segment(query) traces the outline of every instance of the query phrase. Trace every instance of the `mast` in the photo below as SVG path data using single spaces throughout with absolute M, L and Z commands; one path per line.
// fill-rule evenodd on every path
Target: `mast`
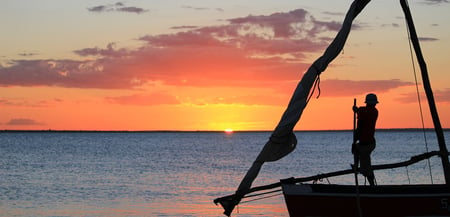
M 448 155 L 448 151 L 446 145 L 443 131 L 438 114 L 432 90 L 429 78 L 426 64 L 421 50 L 420 45 L 415 28 L 412 17 L 407 0 L 400 0 L 401 5 L 407 22 L 411 42 L 412 42 L 421 71 L 424 89 L 426 94 L 434 126 L 435 131 L 437 136 L 442 164 L 443 167 L 445 180 L 447 185 L 450 185 L 450 165 Z

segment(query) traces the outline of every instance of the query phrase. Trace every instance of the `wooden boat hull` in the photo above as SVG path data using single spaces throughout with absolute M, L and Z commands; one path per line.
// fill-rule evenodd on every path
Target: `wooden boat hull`
M 387 185 L 374 187 L 366 186 L 359 186 L 359 201 L 361 212 L 363 217 L 410 216 L 450 216 L 450 187 L 446 185 Z M 347 185 L 306 184 L 283 184 L 282 188 L 288 210 L 291 217 L 322 216 L 358 216 L 358 210 L 355 186 Z

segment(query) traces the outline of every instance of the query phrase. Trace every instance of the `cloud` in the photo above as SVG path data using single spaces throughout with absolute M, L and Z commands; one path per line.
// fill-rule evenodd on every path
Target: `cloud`
M 147 10 L 141 8 L 135 7 L 121 7 L 116 9 L 117 11 L 128 12 L 137 13 L 137 14 L 146 12 Z
M 345 13 L 341 12 L 334 12 L 330 11 L 326 11 L 324 12 L 323 13 L 323 14 L 335 16 L 345 16 Z
M 385 27 L 392 27 L 397 28 L 401 26 L 397 23 L 392 23 L 390 24 L 383 24 L 380 26 Z
M 310 13 L 303 9 L 298 9 L 285 13 L 275 13 L 268 16 L 263 15 L 259 16 L 255 16 L 251 15 L 246 17 L 240 18 L 231 19 L 229 20 L 231 24 L 237 24 L 242 25 L 246 27 L 259 27 L 266 28 L 272 30 L 274 38 L 282 37 L 280 38 L 296 37 L 300 37 L 304 38 L 309 37 L 316 37 L 318 33 L 321 33 L 325 31 L 338 31 L 341 25 L 339 22 L 330 21 L 332 22 L 319 21 L 314 18 Z
M 433 41 L 437 41 L 440 39 L 429 37 L 419 37 L 418 39 L 422 42 Z
M 16 60 L 12 62 L 12 66 L 6 67 L 0 67 L 0 86 L 43 86 L 41 85 L 50 86 L 86 88 L 103 88 L 107 89 L 116 88 L 130 88 L 134 86 L 139 86 L 138 80 L 129 77 L 124 73 L 113 70 L 105 71 L 105 66 L 103 65 L 107 60 L 96 61 L 60 60 Z M 107 63 L 108 67 L 114 67 L 114 61 Z
M 210 8 L 202 7 L 196 7 L 184 5 L 180 7 L 182 7 L 182 8 L 186 9 L 201 10 L 210 10 Z
M 435 96 L 437 101 L 440 102 L 450 103 L 450 89 L 446 89 L 444 90 L 438 90 L 434 91 L 434 96 Z
M 108 6 L 100 5 L 99 6 L 91 7 L 92 8 L 88 8 L 87 7 L 88 11 L 93 12 L 103 12 L 107 10 L 108 10 L 109 7 Z
M 33 52 L 25 52 L 17 54 L 20 56 L 27 57 L 31 57 L 37 55 L 39 55 L 39 53 Z
M 442 90 L 434 90 L 433 93 L 435 101 L 435 102 L 446 103 L 450 103 L 450 89 L 446 88 L 448 89 Z M 400 98 L 399 96 L 398 100 L 404 103 L 415 103 L 418 101 L 417 97 L 417 93 L 412 93 L 408 94 L 403 94 Z M 423 101 L 427 100 L 426 99 L 425 93 L 421 91 L 420 95 L 420 99 Z
M 138 105 L 142 106 L 153 105 L 159 105 L 180 104 L 179 100 L 175 97 L 169 94 L 163 93 L 151 93 L 153 94 L 140 95 L 138 94 L 122 96 L 114 97 L 107 97 L 106 100 L 111 103 L 115 104 L 132 105 Z
M 56 98 L 52 100 L 32 100 L 20 98 L 9 98 L 3 97 L 5 98 L 0 98 L 0 105 L 3 106 L 22 107 L 37 107 L 42 108 L 50 106 L 56 103 L 58 103 L 62 102 L 62 100 Z
M 170 28 L 172 29 L 177 30 L 190 29 L 194 29 L 199 27 L 197 26 L 188 25 L 185 25 L 181 26 L 176 26 Z
M 143 36 L 139 38 L 143 45 L 137 49 L 117 48 L 116 43 L 109 43 L 103 48 L 95 47 L 78 49 L 73 52 L 86 60 L 56 59 L 42 59 L 26 60 L 22 59 L 10 60 L 7 66 L 0 66 L 0 86 L 50 86 L 84 88 L 117 89 L 136 89 L 151 82 L 159 82 L 165 85 L 171 85 L 205 87 L 232 87 L 236 86 L 249 87 L 273 87 L 279 84 L 299 79 L 301 75 L 310 65 L 310 60 L 305 58 L 308 54 L 322 51 L 329 43 L 331 39 L 323 35 L 333 34 L 339 29 L 340 23 L 333 21 L 321 21 L 316 19 L 304 8 L 291 11 L 257 16 L 250 15 L 245 17 L 229 19 L 225 25 L 210 26 L 194 28 L 190 26 L 183 31 L 171 34 L 151 35 Z M 90 8 L 91 11 L 101 12 L 126 7 L 119 2 L 113 5 L 103 5 Z M 354 27 L 362 28 L 361 24 Z
M 113 11 L 126 12 L 134 13 L 138 14 L 147 12 L 148 10 L 142 8 L 131 6 L 125 6 L 124 3 L 120 2 L 116 2 L 118 3 L 105 5 L 100 5 L 88 8 L 87 9 L 88 11 L 93 12 L 99 13 L 104 12 L 115 12 Z
M 207 10 L 215 10 L 220 12 L 224 12 L 225 11 L 221 8 L 215 8 L 215 9 L 204 7 L 195 7 L 186 5 L 182 5 L 184 6 L 180 6 L 185 9 L 190 9 L 198 11 Z
M 17 126 L 22 126 L 39 125 L 43 125 L 45 124 L 36 121 L 32 119 L 20 118 L 14 118 L 16 119 L 12 119 L 6 123 L 6 125 Z
M 207 104 L 208 103 L 213 104 L 230 104 L 251 105 L 263 105 L 276 106 L 285 105 L 287 99 L 285 98 L 274 95 L 263 95 L 249 94 L 245 94 L 240 96 L 222 97 L 217 97 L 213 99 L 208 100 Z
M 433 5 L 445 3 L 450 3 L 450 1 L 448 0 L 424 0 L 425 5 L 426 4 Z
M 371 92 L 379 93 L 386 92 L 393 89 L 401 87 L 414 85 L 414 82 L 405 82 L 398 79 L 384 80 L 365 80 L 361 81 L 347 80 L 329 79 L 331 80 L 322 80 L 320 84 L 321 92 L 320 96 L 327 97 L 333 97 L 352 96 L 361 94 L 365 94 Z
M 106 49 L 98 48 L 99 47 L 91 48 L 86 48 L 78 50 L 75 50 L 74 53 L 79 55 L 82 56 L 96 56 L 112 58 L 120 58 L 128 56 L 128 51 L 125 49 L 118 49 L 120 50 L 115 49 L 116 44 L 114 43 L 109 43 L 106 47 Z

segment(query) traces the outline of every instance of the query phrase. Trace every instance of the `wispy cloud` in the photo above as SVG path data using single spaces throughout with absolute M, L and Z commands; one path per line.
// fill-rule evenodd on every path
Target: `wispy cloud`
M 129 95 L 114 97 L 107 97 L 106 100 L 110 103 L 128 105 L 141 105 L 145 106 L 150 105 L 159 105 L 180 104 L 179 100 L 175 97 L 169 94 L 165 93 L 153 93 L 151 94 L 137 94 Z
M 62 100 L 56 98 L 52 100 L 32 100 L 20 98 L 11 98 L 4 97 L 0 98 L 0 105 L 2 106 L 21 107 L 37 107 L 41 108 L 50 106 L 56 104 L 54 103 L 58 103 L 62 102 Z
M 96 47 L 94 48 L 86 48 L 78 50 L 76 50 L 73 52 L 81 56 L 96 56 L 100 57 L 117 58 L 125 57 L 127 56 L 129 51 L 125 49 L 116 49 L 116 44 L 114 43 L 108 43 L 105 49 Z
M 446 89 L 444 90 L 438 90 L 434 91 L 434 95 L 435 95 L 437 101 L 440 102 L 450 103 L 450 89 Z
M 254 105 L 277 106 L 286 104 L 287 98 L 283 98 L 275 95 L 251 94 L 247 94 L 243 94 L 238 96 L 223 96 L 205 100 L 204 104 L 205 103 L 212 104 L 228 104 L 249 105 Z
M 442 90 L 434 90 L 433 92 L 434 98 L 436 102 L 445 103 L 450 103 L 450 89 L 446 88 L 448 89 Z M 417 94 L 418 93 L 411 93 L 409 94 L 404 94 L 399 97 L 398 100 L 404 103 L 416 103 L 418 99 Z M 425 101 L 426 99 L 426 97 L 424 92 L 419 93 L 421 101 Z
M 445 3 L 450 3 L 450 1 L 448 0 L 424 0 L 425 5 L 426 4 L 433 5 Z
M 392 27 L 397 28 L 401 26 L 397 23 L 392 23 L 390 24 L 382 24 L 381 27 Z
M 216 11 L 223 12 L 225 11 L 221 8 L 215 8 L 201 7 L 197 7 L 186 5 L 182 5 L 181 7 L 185 9 L 198 10 L 196 11 L 209 10 L 214 10 Z
M 198 26 L 188 25 L 184 25 L 182 26 L 177 26 L 171 27 L 171 29 L 180 30 L 193 29 L 198 28 Z
M 30 57 L 35 56 L 40 54 L 36 52 L 22 52 L 24 53 L 20 53 L 17 55 L 24 57 Z
M 439 39 L 431 37 L 419 37 L 418 39 L 423 42 L 430 41 L 438 41 Z
M 25 126 L 42 125 L 46 125 L 44 124 L 32 119 L 22 118 L 15 118 L 10 120 L 6 123 L 5 123 L 6 125 L 17 126 Z
M 278 89 L 273 91 L 269 94 L 266 92 L 259 92 L 255 93 L 249 92 L 234 93 L 233 95 L 227 94 L 214 94 L 214 96 L 205 96 L 198 98 L 178 98 L 168 93 L 135 94 L 116 97 L 107 97 L 106 100 L 110 103 L 116 104 L 148 106 L 149 105 L 159 105 L 182 104 L 184 103 L 196 105 L 217 104 L 259 105 L 270 106 L 285 104 L 291 94 L 296 82 L 292 82 L 289 84 L 278 86 Z M 414 85 L 412 82 L 404 82 L 397 79 L 383 80 L 364 80 L 360 81 L 331 79 L 329 80 L 323 80 L 320 84 L 321 93 L 319 97 L 345 97 L 365 94 L 369 92 L 384 93 L 396 88 Z M 443 92 L 437 91 L 435 94 L 441 101 L 446 99 L 450 103 L 450 91 Z M 402 101 L 408 103 L 408 101 L 405 96 Z M 289 88 L 284 87 L 289 86 Z
M 210 8 L 204 7 L 196 7 L 185 5 L 181 6 L 181 7 L 186 9 L 201 10 L 210 10 Z
M 96 6 L 87 8 L 88 11 L 93 12 L 99 13 L 102 12 L 115 12 L 113 11 L 126 12 L 134 13 L 138 14 L 147 12 L 148 10 L 139 7 L 129 6 L 125 6 L 125 4 L 121 2 L 118 2 L 114 4 L 100 5 Z
M 393 89 L 401 87 L 414 85 L 414 82 L 405 82 L 398 79 L 382 80 L 362 80 L 358 81 L 352 80 L 345 80 L 331 79 L 329 80 L 325 80 L 321 81 L 320 86 L 322 91 L 321 96 L 328 97 L 355 96 L 353 95 L 364 94 L 370 92 L 374 92 L 379 93 L 386 92 Z
M 345 13 L 341 12 L 328 11 L 324 11 L 326 12 L 323 12 L 323 14 L 327 15 L 338 16 L 342 16 L 340 17 L 345 16 Z

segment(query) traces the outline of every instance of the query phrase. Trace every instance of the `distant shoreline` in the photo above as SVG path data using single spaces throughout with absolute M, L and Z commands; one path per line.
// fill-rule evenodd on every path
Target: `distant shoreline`
M 42 133 L 46 132 L 53 133 L 226 133 L 225 131 L 211 130 L 196 130 L 198 131 L 193 130 L 189 131 L 190 130 L 0 130 L 0 133 Z M 387 129 L 377 129 L 377 131 L 424 131 L 422 130 L 429 131 L 434 131 L 433 127 L 424 129 L 420 128 L 389 128 Z M 346 129 L 342 130 L 297 130 L 294 132 L 340 132 L 353 131 L 350 129 Z M 273 132 L 270 130 L 245 130 L 241 131 L 237 130 L 231 133 L 268 133 Z M 450 131 L 450 127 L 442 130 L 446 131 Z

